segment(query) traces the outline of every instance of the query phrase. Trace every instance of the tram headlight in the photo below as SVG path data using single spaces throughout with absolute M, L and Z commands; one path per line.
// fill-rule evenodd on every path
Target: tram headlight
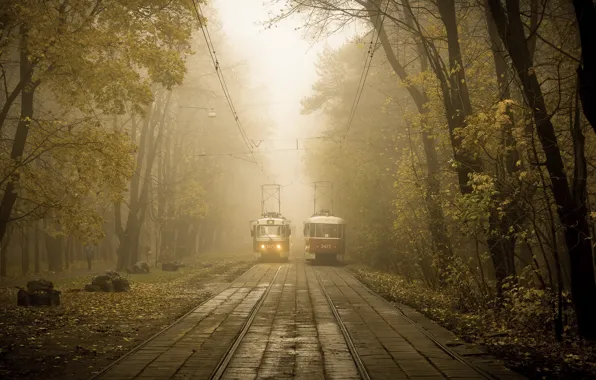
M 264 249 L 265 247 L 264 243 L 263 245 L 262 243 L 261 248 Z
M 277 249 L 280 249 L 281 247 L 281 246 L 279 243 L 277 246 Z

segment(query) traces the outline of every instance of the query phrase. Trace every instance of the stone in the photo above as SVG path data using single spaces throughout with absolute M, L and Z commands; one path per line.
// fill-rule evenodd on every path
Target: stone
M 178 271 L 179 267 L 176 263 L 168 262 L 166 263 L 162 263 L 162 270 L 165 271 Z
M 130 284 L 128 280 L 120 277 L 113 279 L 112 282 L 113 290 L 116 292 L 125 292 L 130 290 Z
M 36 306 L 60 306 L 60 297 L 61 291 L 52 290 L 51 291 L 43 292 L 39 291 L 34 293 L 29 293 L 29 297 L 31 301 L 31 305 Z
M 115 271 L 109 270 L 107 271 L 106 271 L 105 275 L 110 277 L 112 280 L 121 277 L 119 273 Z
M 150 268 L 147 262 L 141 262 L 139 263 L 136 264 L 146 273 L 148 273 L 150 272 Z
M 145 262 L 139 262 L 126 269 L 127 273 L 132 274 L 147 274 L 150 272 L 150 268 L 148 264 Z
M 34 279 L 36 280 L 32 280 L 27 283 L 27 290 L 29 293 L 33 293 L 37 291 L 41 291 L 45 292 L 50 291 L 53 289 L 53 283 L 50 281 L 42 279 Z
M 61 292 L 54 289 L 53 283 L 47 280 L 39 279 L 28 281 L 27 286 L 27 290 L 21 287 L 18 287 L 19 291 L 17 293 L 17 306 L 58 306 L 60 303 L 60 296 Z
M 109 282 L 107 282 L 101 286 L 101 290 L 104 292 L 113 292 L 114 290 L 113 282 L 111 281 Z
M 130 290 L 130 284 L 128 280 L 121 277 L 119 273 L 114 271 L 107 271 L 105 275 L 96 276 L 92 279 L 91 284 L 87 284 L 85 287 L 85 291 L 92 292 L 97 292 L 101 291 L 106 292 L 124 292 Z
M 84 290 L 88 292 L 99 292 L 102 290 L 100 286 L 91 284 L 86 284 Z
M 112 278 L 110 278 L 110 276 L 105 275 L 102 275 L 94 277 L 91 284 L 100 287 L 102 291 L 106 292 L 110 292 L 113 291 Z
M 96 276 L 93 278 L 91 283 L 94 285 L 100 286 L 100 287 L 104 284 L 111 281 L 112 280 L 109 276 L 105 275 L 98 275 L 100 276 Z
M 25 289 L 21 288 L 20 288 L 17 293 L 17 305 L 20 306 L 31 306 L 31 301 L 29 295 L 29 294 Z

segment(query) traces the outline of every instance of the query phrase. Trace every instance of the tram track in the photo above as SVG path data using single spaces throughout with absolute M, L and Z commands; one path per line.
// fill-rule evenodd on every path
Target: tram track
M 218 296 L 219 292 L 217 292 L 179 317 L 173 322 L 137 345 L 120 357 L 112 362 L 87 380 L 95 380 L 99 379 L 121 363 L 146 346 L 157 338 L 173 328 L 198 309 L 212 301 Z M 254 269 L 259 264 L 255 264 L 243 273 L 247 273 Z M 222 259 L 223 260 L 217 260 L 213 265 L 226 261 Z
M 355 346 L 351 336 L 344 323 L 339 312 L 327 290 L 321 280 L 319 275 L 315 269 L 314 273 L 320 287 L 321 288 L 329 306 L 341 331 L 344 338 L 346 344 L 351 355 L 358 372 L 362 380 L 372 380 Z
M 288 264 L 267 265 L 257 264 L 215 294 L 96 374 L 91 379 L 113 380 L 148 378 L 177 380 L 193 378 L 202 379 L 270 378 L 293 375 L 302 378 L 313 376 L 313 380 L 326 378 L 359 379 L 365 380 L 391 378 L 451 378 L 502 379 L 487 371 L 493 371 L 493 363 L 483 369 L 456 352 L 392 303 L 380 296 L 344 269 L 325 266 L 312 268 L 296 262 Z
M 259 310 L 263 304 L 275 282 L 280 271 L 284 265 L 280 265 L 272 279 L 259 299 L 252 308 L 249 316 L 232 344 L 225 353 L 212 374 L 209 379 L 212 380 L 220 380 L 224 375 L 227 368 L 240 344 L 248 332 Z
M 462 357 L 462 356 L 439 341 L 439 339 L 414 320 L 409 317 L 393 303 L 376 293 L 354 276 L 351 276 L 356 282 L 372 296 L 381 300 L 398 313 L 400 317 L 408 322 L 435 344 L 441 350 L 455 360 L 475 371 L 482 379 L 493 380 L 498 380 L 500 378 L 486 371 Z M 330 268 L 340 279 L 343 276 L 334 268 Z M 358 291 L 346 282 L 346 285 L 356 292 Z M 400 334 L 397 330 L 396 333 Z
M 158 341 L 161 337 L 169 333 L 182 325 L 187 318 L 191 317 L 199 310 L 209 304 L 215 302 L 222 293 L 237 287 L 233 285 L 244 276 L 248 275 L 253 272 L 252 276 L 257 273 L 262 264 L 256 263 L 225 286 L 220 289 L 211 296 L 193 308 L 159 331 L 137 345 L 120 357 L 112 362 L 95 374 L 91 376 L 88 380 L 108 379 L 111 378 L 111 372 L 128 363 L 137 353 L 141 353 L 147 349 L 154 341 Z M 250 289 L 247 294 L 262 286 L 259 282 L 266 276 L 267 270 L 261 276 L 261 280 L 257 280 L 256 284 L 246 287 Z M 278 265 L 274 277 L 267 286 L 267 291 L 275 280 L 282 266 Z M 172 345 L 183 338 L 179 336 L 176 341 L 172 342 Z M 261 295 L 258 302 L 265 299 Z M 179 370 L 185 363 L 181 363 Z M 210 312 L 206 315 L 210 315 L 213 312 Z M 138 377 L 132 376 L 131 379 Z M 151 364 L 152 361 L 146 364 Z M 172 375 L 176 375 L 177 372 Z

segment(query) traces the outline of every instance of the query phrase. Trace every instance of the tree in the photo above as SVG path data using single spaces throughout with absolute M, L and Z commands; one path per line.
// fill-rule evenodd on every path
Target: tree
M 580 60 L 576 55 L 580 35 L 574 34 L 572 3 L 507 0 L 502 22 L 493 14 L 494 3 L 431 2 L 426 0 L 382 1 L 290 1 L 275 22 L 300 11 L 310 32 L 322 36 L 350 23 L 374 28 L 371 50 L 379 49 L 371 68 L 350 131 L 340 149 L 330 144 L 309 153 L 309 164 L 315 168 L 313 177 L 325 176 L 341 183 L 337 208 L 357 220 L 350 237 L 361 261 L 391 269 L 412 281 L 421 280 L 429 286 L 436 287 L 437 258 L 446 257 L 438 252 L 436 221 L 442 220 L 453 252 L 447 284 L 440 289 L 457 300 L 457 308 L 468 309 L 473 303 L 491 309 L 497 300 L 501 310 L 507 310 L 507 300 L 517 296 L 509 289 L 542 290 L 544 303 L 552 306 L 558 338 L 562 338 L 563 295 L 570 283 L 582 335 L 591 336 L 587 321 L 593 317 L 593 275 L 588 198 L 594 195 L 593 141 L 584 135 L 589 119 L 582 92 L 588 89 L 579 77 L 580 94 L 574 73 Z M 350 113 L 363 64 L 349 43 L 342 48 L 321 57 L 318 83 L 313 87 L 313 95 L 304 102 L 305 111 L 321 110 L 325 116 L 326 133 L 331 137 L 345 134 L 345 115 Z M 377 156 L 386 148 L 391 153 L 389 162 Z M 586 119 L 581 116 L 577 99 L 583 100 Z M 562 240 L 569 254 L 560 257 Z M 584 56 L 579 70 L 589 70 Z M 382 145 L 369 144 L 377 139 L 386 139 Z M 395 175 L 395 181 L 387 181 L 387 172 Z M 432 199 L 439 218 L 431 213 Z M 387 208 L 392 208 L 394 216 L 387 218 Z M 387 229 L 387 219 L 392 219 L 393 229 Z M 430 192 L 433 176 L 439 180 Z M 396 129 L 388 134 L 387 124 Z M 330 160 L 335 154 L 343 160 Z
M 406 59 L 411 64 L 418 64 L 422 72 L 432 70 L 440 87 L 444 112 L 452 148 L 454 167 L 459 179 L 459 189 L 464 198 L 472 193 L 472 176 L 483 176 L 486 169 L 479 154 L 462 142 L 469 128 L 467 119 L 474 114 L 466 72 L 467 65 L 464 61 L 457 24 L 457 10 L 454 1 L 444 1 L 436 4 L 440 18 L 440 24 L 414 10 L 409 1 L 404 1 L 400 8 L 394 1 L 358 1 L 371 24 L 377 32 L 388 62 L 405 85 L 421 115 L 429 114 L 428 98 L 425 89 L 417 88 L 395 52 L 400 50 L 400 45 L 390 41 L 387 31 L 392 29 L 384 25 L 383 20 L 393 23 L 393 34 L 397 35 L 402 29 L 409 35 L 415 47 L 413 54 Z M 514 250 L 515 238 L 509 232 L 508 221 L 514 220 L 519 216 L 514 201 L 504 204 L 498 198 L 491 202 L 494 206 L 487 231 L 488 244 L 498 278 L 497 289 L 499 293 L 506 278 L 515 274 L 514 261 Z M 440 184 L 437 180 L 438 165 L 432 135 L 432 128 L 425 126 L 421 133 L 428 168 L 426 201 L 429 212 L 430 229 L 440 261 L 439 265 L 445 277 L 453 255 L 446 232 L 443 212 L 438 204 Z M 345 19 L 361 19 L 363 14 L 343 1 L 325 2 L 312 1 L 296 5 L 293 9 L 309 9 L 309 26 L 334 24 L 336 14 Z M 434 9 L 435 5 L 426 1 L 416 1 L 416 9 L 423 5 Z M 497 217 L 496 207 L 506 208 L 505 218 Z M 402 52 L 408 52 L 407 43 L 402 43 Z M 446 46 L 440 46 L 443 36 L 447 41 Z M 447 65 L 443 56 L 444 48 L 447 52 Z M 507 236 L 507 242 L 502 238 Z
M 582 52 L 581 61 L 578 66 L 579 95 L 582 103 L 584 113 L 586 118 L 590 123 L 596 133 L 596 43 L 594 43 L 593 36 L 596 35 L 596 6 L 592 0 L 573 0 L 573 3 L 579 29 Z
M 94 201 L 101 197 L 111 199 L 115 193 L 122 192 L 121 186 L 130 174 L 130 148 L 120 131 L 106 131 L 108 115 L 131 113 L 141 114 L 152 101 L 151 84 L 157 83 L 167 88 L 181 82 L 185 72 L 184 59 L 190 53 L 189 44 L 192 22 L 195 18 L 193 5 L 190 1 L 174 2 L 156 0 L 148 2 L 128 1 L 95 2 L 82 0 L 74 3 L 61 0 L 40 2 L 31 1 L 6 4 L 1 13 L 3 31 L 0 42 L 0 57 L 5 97 L 0 113 L 0 128 L 3 138 L 3 149 L 11 150 L 10 159 L 5 161 L 2 195 L 0 206 L 0 240 L 4 237 L 8 226 L 15 218 L 15 204 L 23 205 L 26 214 L 40 218 L 51 212 L 58 218 L 70 217 L 70 225 L 62 226 L 56 233 L 69 233 L 74 224 L 83 237 L 96 239 L 102 224 Z M 39 193 L 40 188 L 51 191 L 51 182 L 43 184 L 28 180 L 41 178 L 34 164 L 40 162 L 44 169 L 58 171 L 63 178 L 70 180 L 78 175 L 88 187 L 77 186 L 72 198 Z M 92 150 L 112 159 L 97 165 L 90 161 L 98 157 L 84 156 L 82 162 L 69 161 L 74 146 L 82 147 L 91 144 Z M 18 80 L 12 80 L 10 62 L 16 52 L 19 57 L 20 66 Z M 27 185 L 38 186 L 38 199 L 18 199 L 30 189 Z M 72 206 L 84 206 L 91 212 L 75 221 Z M 13 125 L 14 106 L 19 99 L 21 103 L 17 126 Z M 93 193 L 97 183 L 110 179 L 103 188 Z M 49 130 L 45 141 L 34 140 Z M 36 105 L 34 94 L 38 97 Z
M 502 40 L 506 47 L 512 60 L 515 70 L 523 86 L 525 98 L 531 108 L 539 139 L 545 154 L 545 165 L 549 173 L 553 193 L 558 209 L 559 219 L 565 230 L 565 240 L 571 265 L 572 291 L 580 332 L 585 338 L 596 339 L 596 328 L 592 322 L 596 317 L 596 284 L 594 274 L 592 250 L 586 203 L 586 165 L 584 151 L 584 139 L 582 130 L 574 126 L 575 169 L 572 188 L 567 180 L 567 176 L 554 126 L 549 116 L 541 87 L 535 72 L 528 48 L 520 14 L 519 2 L 515 0 L 506 0 L 507 14 L 500 1 L 490 0 L 489 4 L 491 12 Z

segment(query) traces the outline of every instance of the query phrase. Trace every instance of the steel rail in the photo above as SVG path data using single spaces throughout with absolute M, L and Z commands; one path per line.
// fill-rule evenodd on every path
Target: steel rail
M 322 282 L 316 270 L 313 267 L 313 271 L 330 307 L 333 314 L 344 337 L 347 346 L 353 359 L 362 380 L 372 380 L 365 365 L 361 359 L 359 355 L 352 339 L 337 309 L 325 287 Z
M 438 338 L 428 331 L 418 323 L 409 317 L 393 303 L 376 293 L 354 276 L 350 276 L 358 283 L 370 294 L 377 298 L 379 298 L 393 309 L 397 311 L 400 315 L 400 316 L 417 329 L 433 342 L 439 348 L 454 359 L 467 366 L 472 369 L 485 379 L 495 380 L 499 380 L 500 378 L 486 371 L 467 360 L 453 350 L 446 346 L 438 340 Z M 333 269 L 336 274 L 341 277 L 337 270 Z M 347 285 L 355 291 L 354 287 Z
M 187 312 L 170 324 L 163 328 L 161 330 L 142 342 L 137 345 L 120 357 L 111 363 L 96 374 L 95 374 L 88 380 L 96 380 L 111 370 L 117 365 L 138 351 L 153 340 L 173 327 L 179 323 L 185 318 L 191 314 L 196 310 L 212 300 L 216 297 L 222 292 L 229 288 L 231 284 L 230 284 L 219 292 L 213 295 L 196 306 Z M 237 277 L 238 278 L 258 266 L 255 264 L 247 270 Z M 223 260 L 216 262 L 217 263 L 223 261 Z
M 212 380 L 218 380 L 222 378 L 225 372 L 237 349 L 248 332 L 258 312 L 270 291 L 283 265 L 282 263 L 278 268 L 273 278 L 257 302 L 252 308 L 249 317 L 245 322 L 241 330 L 236 337 L 234 342 L 228 349 L 218 364 L 210 378 Z

